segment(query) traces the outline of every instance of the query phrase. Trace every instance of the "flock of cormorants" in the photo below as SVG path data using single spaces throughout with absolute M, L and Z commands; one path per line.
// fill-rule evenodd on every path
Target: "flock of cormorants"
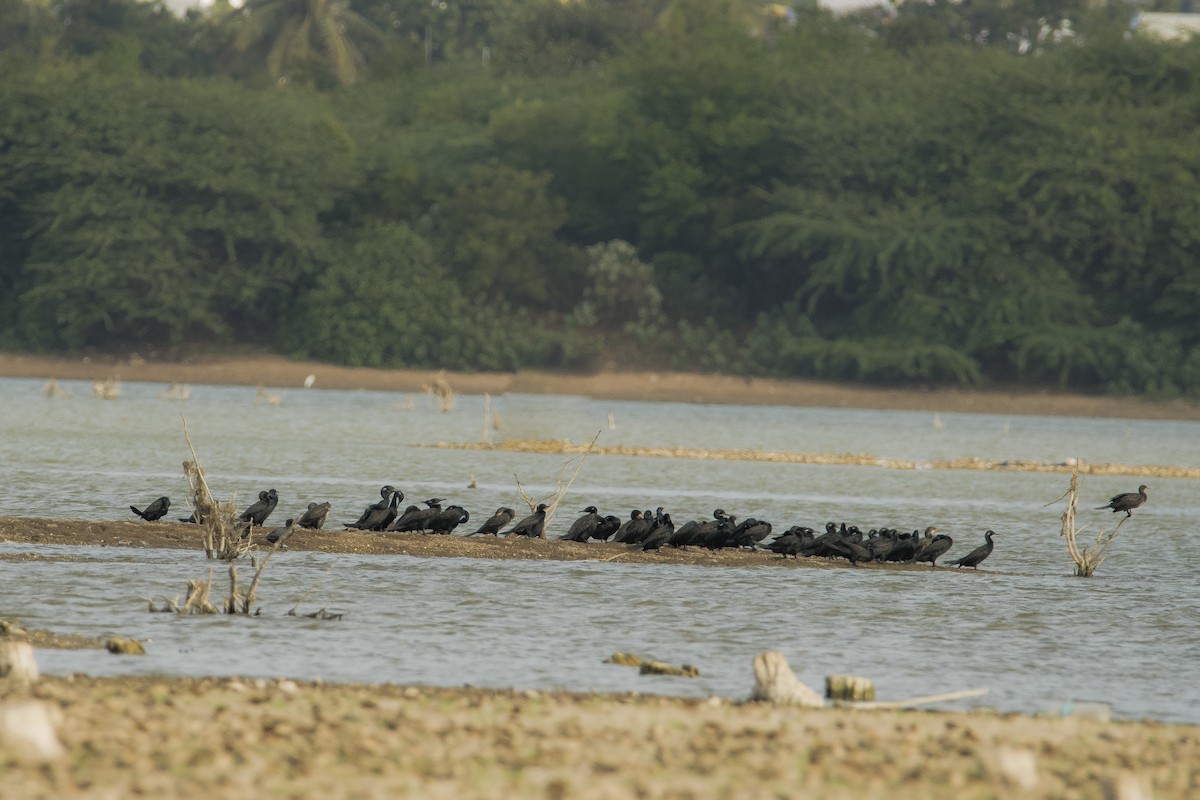
M 855 565 L 866 562 L 928 563 L 932 566 L 953 547 L 953 539 L 933 526 L 908 533 L 892 528 L 872 528 L 864 534 L 857 526 L 828 522 L 821 533 L 797 524 L 765 543 L 775 529 L 772 524 L 752 517 L 741 521 L 718 507 L 710 519 L 692 520 L 677 526 L 661 506 L 656 511 L 633 509 L 624 522 L 614 515 L 602 515 L 594 504 L 583 509 L 560 540 L 583 542 L 591 540 L 623 544 L 646 551 L 657 551 L 664 547 L 702 547 L 714 551 L 727 548 L 771 551 L 785 557 L 843 558 Z M 410 532 L 450 535 L 471 516 L 461 505 L 443 505 L 445 498 L 432 498 L 399 510 L 404 493 L 390 484 L 380 488 L 380 500 L 367 506 L 356 521 L 344 524 L 344 528 L 375 532 Z M 544 539 L 548 505 L 542 502 L 531 513 L 512 524 L 517 515 L 513 508 L 500 507 L 470 535 L 502 535 Z M 274 543 L 290 536 L 299 528 L 322 529 L 332 504 L 311 502 L 300 517 L 287 519 L 285 527 L 267 530 L 267 542 Z M 255 526 L 262 527 L 279 502 L 276 489 L 259 492 L 258 499 L 236 518 L 244 524 L 243 537 L 248 537 Z M 1106 506 L 1096 507 L 1132 515 L 1132 510 L 1147 502 L 1147 486 L 1140 486 L 1138 492 L 1115 495 Z M 948 564 L 976 568 L 993 552 L 995 531 L 987 530 L 984 544 Z M 147 521 L 159 520 L 169 512 L 170 500 L 163 495 L 141 510 L 131 504 L 130 511 Z M 197 523 L 195 514 L 181 522 Z

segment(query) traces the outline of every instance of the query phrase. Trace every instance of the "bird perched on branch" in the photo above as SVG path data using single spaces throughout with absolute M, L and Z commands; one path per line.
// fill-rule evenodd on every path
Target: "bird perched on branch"
M 169 497 L 161 496 L 148 505 L 144 510 L 140 510 L 131 504 L 130 506 L 131 512 L 147 521 L 155 521 L 160 519 L 168 513 L 170 505 Z
M 963 557 L 950 563 L 956 566 L 977 568 L 979 564 L 991 555 L 994 546 L 993 541 L 994 531 L 988 530 L 985 534 L 986 543 L 976 548 Z
M 1140 485 L 1137 492 L 1124 493 L 1114 496 L 1107 505 L 1096 507 L 1097 510 L 1111 509 L 1113 513 L 1124 511 L 1129 518 L 1132 514 L 1132 510 L 1144 504 L 1148 500 L 1147 491 L 1148 487 L 1145 485 Z

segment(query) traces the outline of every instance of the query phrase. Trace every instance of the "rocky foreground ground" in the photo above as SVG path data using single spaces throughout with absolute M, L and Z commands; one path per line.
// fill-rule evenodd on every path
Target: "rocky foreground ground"
M 1200 731 L 1196 727 L 1083 719 L 905 711 L 811 710 L 726 700 L 392 686 L 326 685 L 287 680 L 66 677 L 44 677 L 29 691 L 0 682 L 0 708 L 32 698 L 50 706 L 64 754 L 44 764 L 24 760 L 0 741 L 0 793 L 7 798 L 137 797 L 182 798 L 240 797 L 603 798 L 1024 798 L 1186 798 L 1200 796 Z

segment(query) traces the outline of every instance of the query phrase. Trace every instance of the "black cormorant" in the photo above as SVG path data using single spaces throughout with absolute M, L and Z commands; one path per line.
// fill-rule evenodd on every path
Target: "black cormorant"
M 1124 511 L 1128 517 L 1132 515 L 1132 510 L 1144 504 L 1148 500 L 1147 491 L 1148 487 L 1145 485 L 1140 485 L 1137 492 L 1124 493 L 1114 496 L 1107 505 L 1098 507 L 1094 510 L 1112 509 L 1113 513 Z
M 515 515 L 514 509 L 507 507 L 499 507 L 489 519 L 485 520 L 478 530 L 466 535 L 471 536 L 479 534 L 485 534 L 498 535 L 499 530 L 512 521 Z
M 985 560 L 993 552 L 993 541 L 994 531 L 988 530 L 985 534 L 986 543 L 976 548 L 965 556 L 955 561 L 949 563 L 956 566 L 977 568 L 978 564 Z
M 469 513 L 463 507 L 456 505 L 450 505 L 437 513 L 424 524 L 434 534 L 450 535 L 458 525 L 466 523 L 470 517 Z
M 283 544 L 294 534 L 297 526 L 294 519 L 290 518 L 285 521 L 285 527 L 281 528 L 274 528 L 269 531 L 266 536 L 266 541 L 271 544 L 279 543 Z
M 161 496 L 148 505 L 144 510 L 140 510 L 132 505 L 129 506 L 130 510 L 136 515 L 146 521 L 156 521 L 160 519 L 168 513 L 170 505 L 169 497 Z
M 261 526 L 274 510 L 278 502 L 277 491 L 273 488 L 267 491 L 260 491 L 258 500 L 241 513 L 237 519 L 255 526 Z
M 513 535 L 520 535 L 529 538 L 544 538 L 544 532 L 547 504 L 541 502 L 532 514 L 522 519 L 506 533 Z
M 387 516 L 386 512 L 393 503 L 393 498 L 398 492 L 400 497 L 394 501 L 396 505 L 403 499 L 403 492 L 400 492 L 392 485 L 385 485 L 380 490 L 381 500 L 367 506 L 358 519 L 352 523 L 348 523 L 343 527 L 364 530 L 372 530 L 374 526 Z
M 671 540 L 675 530 L 669 513 L 663 513 L 649 532 L 642 544 L 642 551 L 657 551 Z
M 297 522 L 298 527 L 309 529 L 320 529 L 324 523 L 331 506 L 329 502 L 316 503 L 310 502 L 306 511 L 302 514 Z
M 580 542 L 586 542 L 603 519 L 599 514 L 596 506 L 592 505 L 582 510 L 583 515 L 574 521 L 566 534 L 558 539 Z
M 926 545 L 924 545 L 914 558 L 914 562 L 926 562 L 930 563 L 932 567 L 936 568 L 936 560 L 950 549 L 953 543 L 952 538 L 947 535 L 942 534 L 938 534 Z

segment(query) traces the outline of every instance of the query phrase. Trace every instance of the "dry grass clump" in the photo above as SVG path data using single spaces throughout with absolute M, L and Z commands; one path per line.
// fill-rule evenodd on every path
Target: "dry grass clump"
M 448 380 L 445 369 L 439 371 L 430 384 L 424 385 L 421 389 L 428 393 L 436 403 L 440 411 L 445 413 L 451 410 L 455 403 L 455 394 Z
M 1067 499 L 1067 506 L 1062 515 L 1061 536 L 1065 538 L 1070 556 L 1075 565 L 1075 575 L 1082 577 L 1091 577 L 1105 559 L 1109 546 L 1118 533 L 1121 527 L 1131 516 L 1122 517 L 1114 529 L 1110 533 L 1101 527 L 1095 536 L 1095 545 L 1080 547 L 1077 536 L 1088 527 L 1076 528 L 1076 513 L 1078 498 L 1079 471 L 1076 467 L 1072 474 L 1069 489 L 1063 497 Z
M 183 419 L 184 435 L 193 459 L 183 462 L 183 470 L 189 486 L 189 500 L 194 516 L 202 531 L 202 539 L 208 559 L 233 560 L 249 553 L 251 545 L 248 538 L 242 539 L 242 526 L 238 523 L 236 506 L 230 501 L 218 502 L 210 490 L 188 431 L 186 419 Z

